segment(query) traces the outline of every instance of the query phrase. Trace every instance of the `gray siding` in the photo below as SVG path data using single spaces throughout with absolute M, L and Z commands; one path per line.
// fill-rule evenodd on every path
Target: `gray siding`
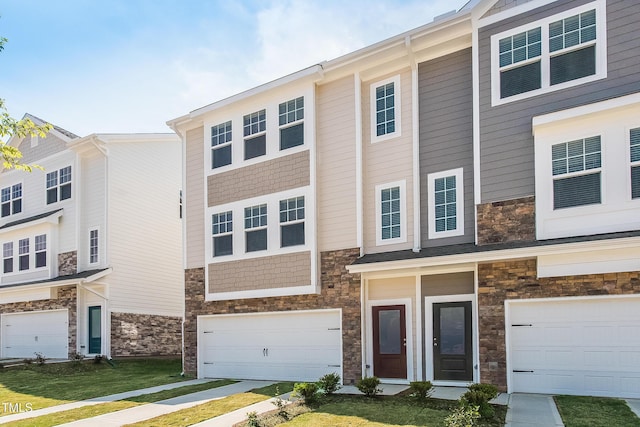
M 37 146 L 33 147 L 31 145 L 31 139 L 34 137 L 28 136 L 22 141 L 18 147 L 24 157 L 21 159 L 22 163 L 29 164 L 39 160 L 66 150 L 66 142 L 61 139 L 57 136 L 50 133 L 44 138 L 39 138 Z
M 462 272 L 464 273 L 443 274 L 422 276 L 421 279 L 422 291 L 422 295 L 431 297 L 434 296 L 455 295 L 462 294 L 474 294 L 474 272 Z
M 481 29 L 479 33 L 480 111 L 480 127 L 482 203 L 518 198 L 534 194 L 534 148 L 531 119 L 535 116 L 634 93 L 640 91 L 640 39 L 635 35 L 640 24 L 640 7 L 633 7 L 636 3 L 628 0 L 608 0 L 607 5 L 608 57 L 607 78 L 578 86 L 498 106 L 491 108 L 491 72 L 490 39 L 491 35 L 588 3 L 588 0 L 561 0 L 549 5 Z
M 421 243 L 423 247 L 438 246 L 470 242 L 474 241 L 473 159 L 472 110 L 472 65 L 471 48 L 419 64 L 420 128 L 421 229 L 422 229 Z M 450 238 L 428 239 L 428 211 L 427 174 L 463 167 L 464 177 L 464 235 Z

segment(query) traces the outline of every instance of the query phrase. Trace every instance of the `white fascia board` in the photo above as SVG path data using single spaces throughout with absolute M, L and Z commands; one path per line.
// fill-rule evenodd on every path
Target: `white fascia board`
M 524 248 L 506 249 L 431 257 L 416 258 L 407 260 L 390 261 L 346 266 L 349 273 L 363 273 L 390 270 L 417 268 L 477 262 L 477 263 L 536 257 L 540 255 L 551 255 L 572 252 L 584 252 L 596 250 L 617 249 L 636 247 L 640 246 L 640 237 L 628 237 L 618 239 L 602 240 L 541 246 L 536 246 Z
M 272 81 L 239 93 L 192 111 L 189 114 L 181 116 L 166 122 L 167 125 L 173 129 L 178 126 L 183 125 L 200 117 L 208 113 L 219 109 L 243 100 L 291 83 L 300 81 L 311 77 L 313 81 L 320 80 L 324 74 L 323 69 L 323 64 L 317 64 L 312 66 Z
M 17 230 L 30 228 L 42 224 L 59 224 L 59 219 L 63 214 L 63 209 L 61 208 L 47 216 L 36 220 L 22 223 L 9 227 L 0 230 L 0 235 L 8 232 L 12 232 Z
M 106 269 L 86 278 L 77 278 L 64 280 L 43 282 L 26 285 L 20 285 L 20 284 L 0 286 L 0 293 L 24 290 L 30 290 L 42 288 L 48 288 L 78 284 L 90 283 L 100 279 L 109 274 L 113 271 L 111 267 Z

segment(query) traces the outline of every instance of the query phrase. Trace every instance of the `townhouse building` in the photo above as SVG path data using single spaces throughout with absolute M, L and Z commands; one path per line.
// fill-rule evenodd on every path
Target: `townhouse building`
M 640 7 L 626 0 L 473 0 L 457 11 L 408 32 L 209 105 L 167 123 L 183 138 L 185 205 L 185 369 L 199 376 L 314 380 L 324 373 L 338 372 L 346 384 L 372 374 L 391 384 L 427 379 L 441 385 L 463 385 L 473 382 L 494 383 L 505 391 L 640 397 L 640 174 L 640 42 L 632 33 L 640 19 Z
M 94 134 L 82 138 L 55 125 L 46 137 L 11 138 L 7 143 L 20 149 L 25 163 L 40 165 L 44 170 L 35 169 L 30 173 L 12 170 L 0 171 L 1 211 L 0 232 L 3 260 L 0 278 L 0 358 L 33 358 L 36 352 L 53 359 L 66 359 L 77 352 L 88 357 L 99 355 L 114 356 L 177 355 L 181 354 L 181 327 L 183 308 L 181 245 L 179 140 L 174 134 Z M 45 123 L 36 117 L 26 115 L 39 125 Z

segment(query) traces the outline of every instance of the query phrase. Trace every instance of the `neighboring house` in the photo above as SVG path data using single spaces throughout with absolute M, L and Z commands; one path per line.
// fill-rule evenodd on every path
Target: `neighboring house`
M 28 173 L 6 169 L 0 173 L 1 208 L 0 229 L 0 245 L 2 249 L 2 270 L 0 276 L 0 358 L 30 358 L 37 352 L 48 358 L 66 358 L 72 354 L 119 356 L 180 354 L 183 295 L 181 266 L 180 175 L 180 142 L 173 134 L 95 134 L 81 138 L 56 126 L 46 137 L 12 138 L 8 143 L 20 149 L 25 163 L 35 163 L 45 168 Z M 44 123 L 39 118 L 26 115 L 38 124 Z
M 346 383 L 374 374 L 386 382 L 429 380 L 445 386 L 487 381 L 508 391 L 640 397 L 640 41 L 633 32 L 640 22 L 640 8 L 625 0 L 473 0 L 456 13 L 447 14 L 422 27 L 204 107 L 167 123 L 183 138 L 185 206 L 185 369 L 200 376 L 312 380 L 327 372 L 338 372 Z

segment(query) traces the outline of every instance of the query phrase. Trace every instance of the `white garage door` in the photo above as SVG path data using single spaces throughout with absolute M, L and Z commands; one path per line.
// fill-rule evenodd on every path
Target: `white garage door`
M 335 310 L 239 315 L 203 316 L 199 317 L 199 376 L 210 378 L 267 379 L 278 380 L 315 381 L 324 374 L 335 372 L 342 376 L 341 325 L 340 311 Z
M 2 357 L 9 358 L 33 358 L 35 352 L 41 353 L 47 358 L 68 358 L 68 310 L 63 310 L 7 314 L 1 315 L 1 325 L 2 335 L 0 339 L 2 350 Z
M 509 302 L 510 354 L 509 370 L 511 377 L 510 392 L 522 392 L 640 398 L 640 297 L 623 298 L 594 298 L 531 302 Z

